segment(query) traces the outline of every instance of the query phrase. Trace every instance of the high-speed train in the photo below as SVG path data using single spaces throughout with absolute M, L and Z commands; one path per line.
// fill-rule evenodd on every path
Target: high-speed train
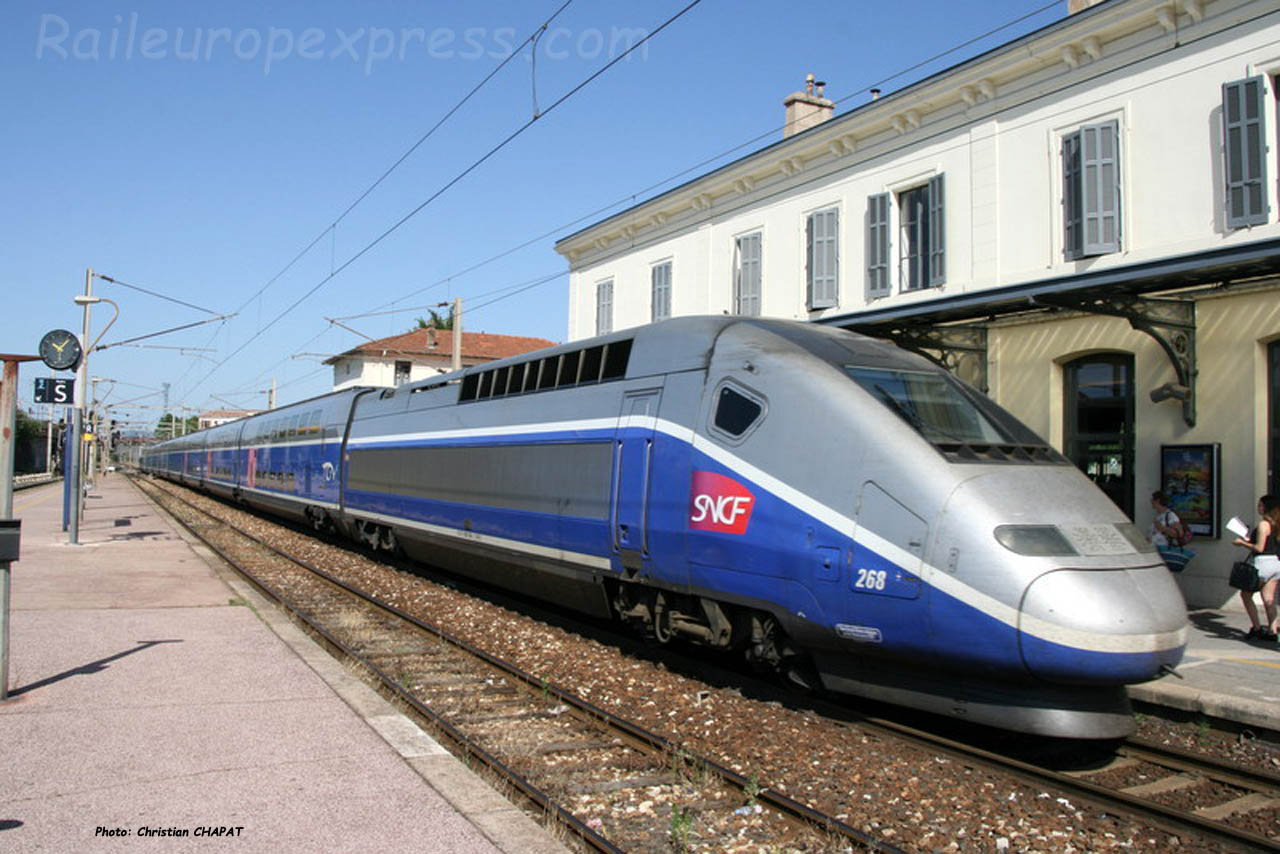
M 662 642 L 683 639 L 745 654 L 754 663 L 822 687 L 1019 731 L 1074 738 L 1119 738 L 1134 729 L 1124 685 L 1154 679 L 1180 662 L 1188 634 L 1185 602 L 1158 554 L 1129 520 L 1073 465 L 1001 408 L 929 361 L 882 341 L 807 323 L 736 317 L 678 318 L 389 389 L 347 389 L 152 446 L 141 458 L 145 470 L 509 588 L 639 626 Z

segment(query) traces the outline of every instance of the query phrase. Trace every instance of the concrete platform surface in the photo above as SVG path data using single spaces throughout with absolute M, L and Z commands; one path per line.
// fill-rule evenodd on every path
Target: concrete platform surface
M 89 496 L 79 546 L 70 546 L 61 527 L 61 484 L 39 487 L 15 495 L 15 515 L 22 520 L 21 558 L 12 566 L 9 701 L 0 704 L 0 852 L 135 851 L 333 851 L 564 852 L 562 846 L 329 656 L 242 581 L 220 577 L 215 557 L 185 537 L 120 475 L 108 475 Z

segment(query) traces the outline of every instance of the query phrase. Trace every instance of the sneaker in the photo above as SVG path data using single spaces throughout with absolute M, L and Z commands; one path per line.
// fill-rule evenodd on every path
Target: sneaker
M 1277 642 L 1277 633 L 1269 631 L 1264 631 L 1259 634 L 1258 639 L 1265 642 Z
M 1249 629 L 1245 637 L 1248 640 L 1253 640 L 1260 639 L 1264 633 L 1261 627 L 1255 626 Z

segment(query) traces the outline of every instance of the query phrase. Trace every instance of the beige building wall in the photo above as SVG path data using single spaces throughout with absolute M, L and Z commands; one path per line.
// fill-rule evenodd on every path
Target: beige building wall
M 992 329 L 989 362 L 992 397 L 1062 451 L 1065 438 L 1064 364 L 1080 357 L 1100 353 L 1124 353 L 1134 356 L 1135 430 L 1135 523 L 1145 531 L 1152 517 L 1147 497 L 1160 486 L 1160 451 L 1163 444 L 1221 443 L 1220 523 L 1236 515 L 1253 525 L 1258 496 L 1265 491 L 1267 459 L 1267 345 L 1280 338 L 1280 281 L 1272 281 L 1247 291 L 1197 298 L 1197 339 L 1196 426 L 1186 426 L 1180 401 L 1151 402 L 1149 391 L 1176 378 L 1173 367 L 1156 341 L 1119 318 L 1084 316 L 1002 325 Z M 1191 546 L 1199 554 L 1177 579 L 1191 607 L 1220 607 L 1237 596 L 1225 582 L 1231 563 L 1241 555 L 1229 534 L 1216 541 L 1198 536 Z

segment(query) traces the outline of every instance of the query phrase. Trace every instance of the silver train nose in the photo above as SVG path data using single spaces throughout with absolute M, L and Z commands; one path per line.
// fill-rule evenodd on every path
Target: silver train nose
M 1027 587 L 1019 613 L 1019 645 L 1025 667 L 1035 676 L 1052 682 L 1130 684 L 1157 678 L 1164 667 L 1174 667 L 1181 659 L 1189 630 L 1184 599 L 1163 565 L 1149 568 L 1117 570 L 1053 570 L 1037 578 Z

